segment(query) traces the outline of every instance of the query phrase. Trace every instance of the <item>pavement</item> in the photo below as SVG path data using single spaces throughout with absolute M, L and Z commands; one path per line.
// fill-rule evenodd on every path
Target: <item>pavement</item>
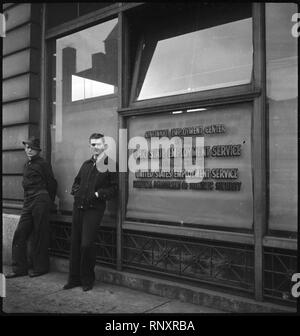
M 30 313 L 63 314 L 151 314 L 183 314 L 201 314 L 226 313 L 223 311 L 184 302 L 155 295 L 112 284 L 96 281 L 94 288 L 91 291 L 83 292 L 81 286 L 68 290 L 61 289 L 67 280 L 67 273 L 57 272 L 51 272 L 38 277 L 32 278 L 26 276 L 10 279 L 6 279 L 6 296 L 3 300 L 3 313 L 10 314 L 21 313 L 32 314 Z M 4 275 L 10 271 L 10 267 L 3 266 Z

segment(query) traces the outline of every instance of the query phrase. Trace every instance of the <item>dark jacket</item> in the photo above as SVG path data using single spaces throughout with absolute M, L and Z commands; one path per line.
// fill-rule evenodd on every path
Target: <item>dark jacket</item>
M 117 176 L 117 172 L 111 172 L 107 171 L 102 173 L 98 171 L 95 160 L 92 158 L 83 163 L 77 175 L 74 180 L 71 193 L 74 197 L 74 202 L 76 207 L 81 208 L 100 208 L 105 205 L 106 201 L 112 199 L 116 194 L 118 186 Z M 107 156 L 103 163 L 107 164 Z M 97 199 L 95 192 L 98 192 L 99 196 Z
M 52 169 L 50 164 L 43 159 L 41 156 L 36 156 L 29 160 L 25 163 L 23 171 L 23 180 L 22 184 L 24 191 L 25 197 L 35 195 L 40 193 L 45 190 L 48 191 L 50 198 L 54 202 L 57 189 L 57 182 L 54 177 Z

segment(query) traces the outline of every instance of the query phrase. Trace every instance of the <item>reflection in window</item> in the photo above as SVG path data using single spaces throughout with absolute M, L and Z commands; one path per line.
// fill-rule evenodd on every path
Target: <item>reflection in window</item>
M 105 95 L 112 94 L 114 93 L 114 86 L 104 83 L 84 78 L 78 76 L 72 75 L 72 101 L 74 101 L 86 99 Z
M 252 24 L 251 11 L 242 12 L 234 17 L 230 13 L 209 17 L 210 21 L 203 20 L 206 14 L 203 9 L 189 23 L 183 22 L 184 30 L 180 33 L 173 27 L 169 26 L 154 34 L 146 33 L 141 58 L 141 66 L 138 85 L 137 100 L 166 96 L 227 87 L 250 83 L 251 79 L 253 62 L 252 33 Z M 182 16 L 175 24 L 180 25 L 183 20 Z
M 57 91 L 61 91 L 61 84 L 63 95 L 62 100 L 63 104 L 67 104 L 72 101 L 110 94 L 116 92 L 117 80 L 117 28 L 115 19 L 57 40 L 56 45 L 57 65 L 56 73 L 58 74 L 57 81 Z M 80 91 L 86 92 L 86 94 L 79 94 Z M 104 89 L 99 91 L 101 85 Z M 81 82 L 78 77 L 83 79 Z
M 267 64 L 267 91 L 269 123 L 269 195 L 270 199 L 269 218 L 269 230 L 293 231 L 297 231 L 297 122 L 298 100 L 298 68 L 297 39 L 292 36 L 291 31 L 293 23 L 291 20 L 292 15 L 297 12 L 297 5 L 290 3 L 266 3 L 266 42 Z
M 55 114 L 56 134 L 56 141 L 62 141 L 62 119 L 63 107 L 76 101 L 103 96 L 117 92 L 117 18 L 109 21 L 78 32 L 56 40 L 56 78 L 54 79 L 56 84 L 56 99 L 55 103 L 56 109 Z

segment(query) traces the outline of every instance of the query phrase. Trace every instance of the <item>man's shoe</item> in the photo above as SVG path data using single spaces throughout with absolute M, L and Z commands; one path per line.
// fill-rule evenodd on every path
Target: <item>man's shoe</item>
M 31 277 L 37 277 L 45 274 L 49 272 L 46 271 L 44 272 L 30 271 L 28 273 L 30 278 Z
M 5 275 L 5 276 L 7 279 L 12 278 L 20 277 L 28 275 L 27 274 L 27 272 L 20 273 L 12 272 Z
M 82 287 L 83 291 L 88 291 L 92 289 L 93 287 L 93 285 L 86 285 Z
M 81 283 L 71 283 L 73 282 L 69 283 L 69 282 L 63 286 L 63 289 L 66 290 L 81 286 Z

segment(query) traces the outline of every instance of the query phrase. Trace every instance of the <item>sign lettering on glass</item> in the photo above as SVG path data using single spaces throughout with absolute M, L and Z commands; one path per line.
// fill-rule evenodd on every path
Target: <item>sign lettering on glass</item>
M 221 179 L 226 181 L 206 181 L 195 183 L 187 183 L 184 181 L 156 181 L 156 179 L 184 179 L 190 172 L 184 169 L 175 172 L 173 168 L 168 171 L 159 170 L 155 171 L 151 170 L 135 172 L 135 178 L 140 179 L 149 179 L 147 180 L 133 180 L 133 188 L 148 188 L 175 189 L 206 190 L 210 191 L 214 190 L 227 191 L 240 191 L 242 182 L 238 181 L 227 181 L 238 179 L 239 172 L 237 168 L 204 168 L 202 178 L 205 180 L 210 179 L 217 180 Z M 225 124 L 214 124 L 212 125 L 203 125 L 191 127 L 153 130 L 147 130 L 143 136 L 147 139 L 154 137 L 165 137 L 169 138 L 177 136 L 189 136 L 223 134 L 227 133 Z M 177 157 L 190 157 L 194 158 L 200 149 L 192 146 L 190 150 L 180 147 L 178 148 L 169 146 L 167 149 L 163 148 L 157 148 L 149 151 L 141 150 L 135 156 L 145 160 L 160 159 L 167 157 L 171 159 Z M 228 144 L 224 145 L 204 146 L 203 151 L 204 158 L 233 157 L 237 157 L 241 156 L 242 150 L 242 144 Z

